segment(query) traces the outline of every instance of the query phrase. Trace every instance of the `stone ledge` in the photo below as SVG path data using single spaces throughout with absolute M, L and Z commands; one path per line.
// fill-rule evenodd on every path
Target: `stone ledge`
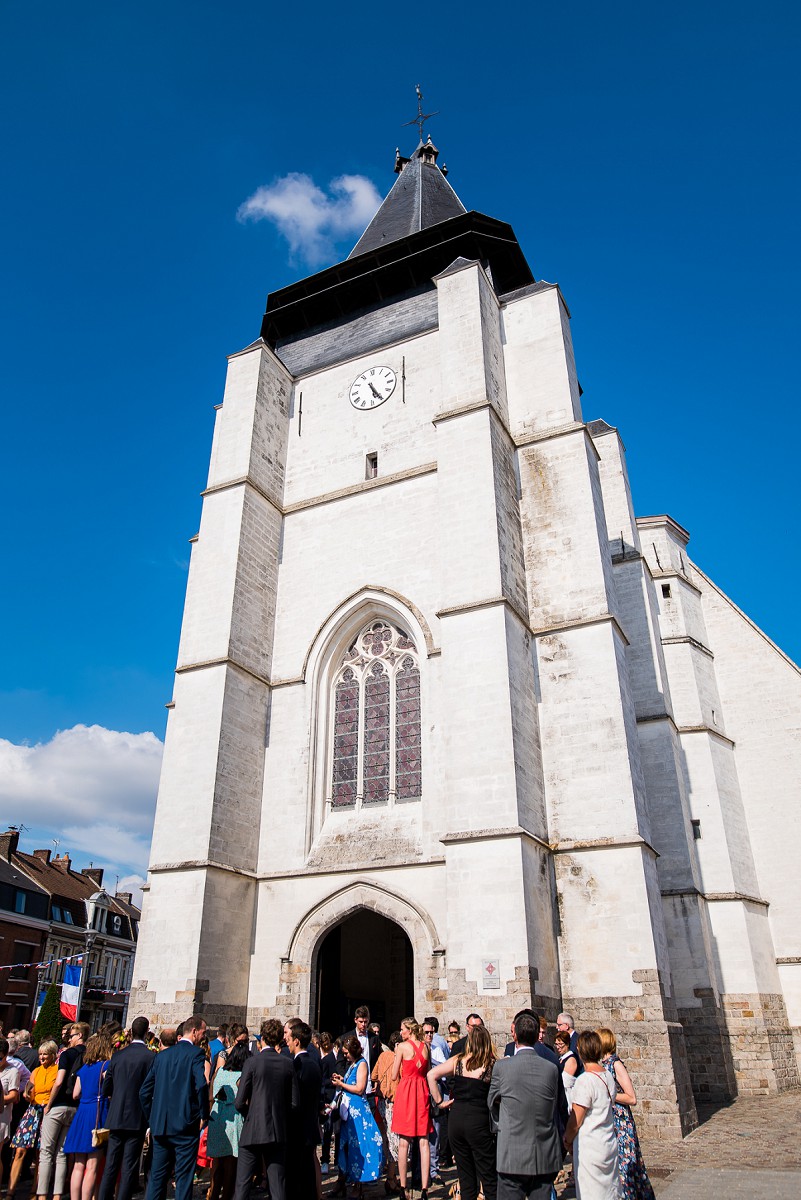
M 434 614 L 439 618 L 460 615 L 470 612 L 497 606 L 506 606 L 524 627 L 527 633 L 532 631 L 529 620 L 513 602 L 507 597 L 501 595 L 475 601 L 471 601 L 461 604 L 448 606 L 439 610 Z
M 662 646 L 686 644 L 691 646 L 708 657 L 714 660 L 714 655 L 712 651 L 696 639 L 688 635 L 674 635 L 660 638 Z
M 362 481 L 356 484 L 285 505 L 282 511 L 286 515 L 351 497 L 433 473 L 437 472 L 437 462 L 430 462 L 392 473 L 382 477 Z
M 531 632 L 534 637 L 539 638 L 605 623 L 610 623 L 623 641 L 627 647 L 631 644 L 614 614 L 606 612 L 593 617 L 581 618 L 576 620 L 559 623 L 549 627 L 531 628 Z
M 487 828 L 454 832 L 443 835 L 439 840 L 445 845 L 456 844 L 485 840 L 499 840 L 524 837 L 534 842 L 545 849 L 550 851 L 554 848 L 546 841 L 520 826 Z
M 175 675 L 222 666 L 230 666 L 242 672 L 262 684 L 268 687 L 272 686 L 270 679 L 256 672 L 229 656 L 224 656 L 219 658 L 180 665 L 175 668 Z
M 238 487 L 249 487 L 274 508 L 278 515 L 286 516 L 298 511 L 330 503 L 411 479 L 437 472 L 437 462 L 429 462 L 380 477 L 361 481 L 355 484 L 284 505 L 269 495 L 248 475 L 242 476 L 212 485 L 200 493 L 203 498 Z
M 737 891 L 727 892 L 704 892 L 697 888 L 661 889 L 661 896 L 698 896 L 710 902 L 733 901 L 749 902 L 768 907 L 770 902 L 759 897 Z M 695 989 L 696 994 L 702 992 L 706 993 L 709 989 Z
M 715 728 L 706 724 L 701 724 L 690 726 L 676 726 L 678 734 L 684 734 L 705 733 L 718 739 L 733 748 L 737 745 L 732 739 Z
M 614 848 L 627 848 L 640 846 L 651 852 L 656 859 L 660 857 L 658 851 L 648 842 L 640 836 L 630 837 L 607 837 L 583 840 L 579 839 L 566 840 L 551 844 L 551 849 L 554 854 L 568 853 L 578 851 Z

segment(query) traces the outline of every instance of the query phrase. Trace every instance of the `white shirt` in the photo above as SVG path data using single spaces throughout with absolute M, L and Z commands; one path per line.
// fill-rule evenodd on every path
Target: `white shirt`
M 31 1073 L 24 1063 L 14 1055 L 8 1053 L 7 1060 L 8 1065 L 17 1069 L 19 1073 L 19 1088 L 21 1097 L 30 1079 Z
M 367 1033 L 363 1034 L 356 1033 L 356 1036 L 360 1043 L 362 1049 L 362 1053 L 367 1065 L 368 1073 L 368 1078 L 366 1091 L 365 1095 L 373 1092 L 374 1088 L 370 1075 L 370 1061 L 369 1038 Z

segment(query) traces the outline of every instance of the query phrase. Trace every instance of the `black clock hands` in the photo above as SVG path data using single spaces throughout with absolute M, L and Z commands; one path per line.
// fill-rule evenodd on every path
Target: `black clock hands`
M 368 385 L 374 396 L 378 399 L 384 399 L 374 386 L 372 382 L 368 381 Z

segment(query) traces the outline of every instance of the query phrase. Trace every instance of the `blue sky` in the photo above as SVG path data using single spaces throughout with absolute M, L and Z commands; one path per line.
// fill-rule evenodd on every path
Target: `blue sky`
M 0 598 L 0 814 L 10 822 L 25 821 L 33 841 L 87 828 L 108 847 L 108 865 L 141 873 L 179 633 L 190 538 L 197 531 L 215 405 L 221 398 L 227 355 L 256 338 L 267 293 L 347 254 L 357 237 L 340 221 L 327 260 L 290 246 L 274 221 L 238 222 L 237 211 L 255 192 L 293 173 L 306 174 L 326 196 L 334 178 L 359 175 L 384 194 L 391 188 L 394 149 L 413 150 L 414 83 L 422 82 L 427 109 L 442 110 L 429 127 L 464 204 L 512 223 L 537 278 L 559 281 L 570 306 L 585 415 L 618 425 L 626 444 L 637 513 L 668 512 L 691 531 L 691 555 L 794 659 L 801 659 L 794 598 L 798 589 L 795 423 L 799 261 L 797 97 L 800 9 L 788 3 L 541 4 L 504 8 L 445 3 L 422 12 L 356 2 L 344 7 L 141 0 L 135 5 L 7 2 L 0 8 L 0 108 L 5 118 L 0 379 L 5 430 L 0 448 L 5 582 Z M 64 753 L 72 766 L 73 791 L 63 785 Z

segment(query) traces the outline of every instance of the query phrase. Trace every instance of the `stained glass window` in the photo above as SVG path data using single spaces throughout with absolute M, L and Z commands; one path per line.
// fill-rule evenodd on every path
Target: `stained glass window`
M 386 803 L 389 796 L 390 764 L 390 679 L 384 665 L 376 660 L 370 668 L 365 683 L 364 730 L 363 801 L 364 805 Z
M 357 793 L 358 737 L 360 687 L 352 669 L 347 666 L 335 688 L 334 742 L 332 797 L 332 807 L 349 807 L 355 805 Z
M 411 655 L 406 654 L 396 675 L 396 718 L 395 741 L 396 767 L 396 794 L 398 799 L 417 798 L 421 794 L 420 695 L 420 671 Z
M 387 805 L 398 801 L 419 799 L 422 790 L 421 745 L 420 672 L 414 641 L 405 631 L 383 620 L 375 620 L 360 633 L 343 656 L 334 684 L 333 747 L 330 804 L 335 809 Z

